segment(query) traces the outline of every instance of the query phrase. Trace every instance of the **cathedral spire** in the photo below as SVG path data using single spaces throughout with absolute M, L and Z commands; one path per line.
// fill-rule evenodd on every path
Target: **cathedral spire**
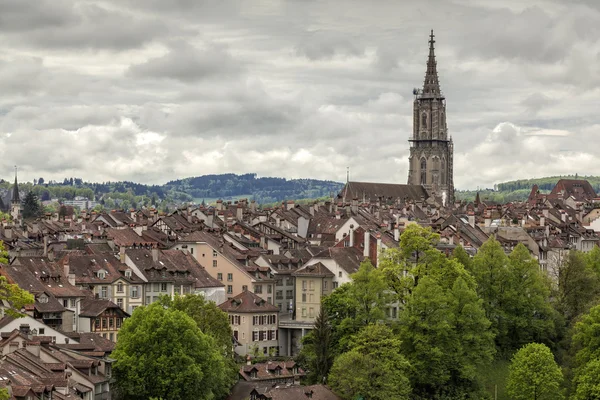
M 427 64 L 427 68 L 425 77 L 424 82 L 423 91 L 423 95 L 427 97 L 436 97 L 441 95 L 436 65 L 434 46 L 435 41 L 434 38 L 433 30 L 431 30 L 430 38 L 429 43 L 429 54 Z
M 20 198 L 18 189 L 17 176 L 17 166 L 15 166 L 15 179 L 13 189 L 11 202 L 14 204 L 15 203 L 20 203 Z

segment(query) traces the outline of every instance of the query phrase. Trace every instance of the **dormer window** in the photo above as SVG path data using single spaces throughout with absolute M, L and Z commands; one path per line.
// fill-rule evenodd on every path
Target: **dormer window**
M 125 273 L 125 277 L 127 278 L 131 278 L 131 270 L 126 270 Z

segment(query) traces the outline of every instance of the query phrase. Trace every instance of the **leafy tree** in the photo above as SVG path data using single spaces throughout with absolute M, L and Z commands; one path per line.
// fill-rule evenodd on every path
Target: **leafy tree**
M 554 336 L 555 322 L 555 314 L 549 302 L 550 293 L 548 284 L 542 275 L 536 260 L 532 258 L 527 249 L 521 243 L 516 247 L 508 258 L 499 242 L 492 237 L 480 247 L 472 262 L 472 273 L 477 283 L 478 294 L 482 298 L 487 317 L 492 324 L 492 329 L 496 336 L 496 343 L 501 354 L 507 354 L 523 345 L 532 341 L 541 341 L 550 342 Z
M 477 297 L 476 293 L 461 277 L 457 278 L 452 287 L 448 289 L 439 284 L 435 277 L 427 276 L 422 278 L 409 298 L 401 315 L 401 336 L 403 351 L 412 366 L 412 380 L 415 393 L 423 398 L 434 398 L 446 396 L 457 398 L 464 396 L 475 398 L 481 389 L 479 370 L 491 362 L 495 349 L 489 320 L 485 316 L 481 300 Z
M 561 384 L 563 380 L 563 376 L 560 368 L 556 363 L 553 355 L 549 348 L 542 344 L 534 343 L 530 343 L 521 348 L 513 357 L 509 369 L 509 375 L 507 383 L 507 393 L 515 400 L 557 400 L 565 398 L 561 391 Z
M 370 261 L 366 260 L 361 263 L 358 271 L 351 275 L 352 282 L 342 285 L 323 300 L 323 306 L 331 318 L 332 334 L 332 344 L 335 355 L 346 350 L 348 343 L 348 339 L 366 325 L 386 319 L 385 310 L 392 299 L 389 293 L 381 271 L 374 268 Z
M 600 359 L 595 359 L 590 361 L 581 367 L 578 374 L 575 378 L 573 383 L 575 388 L 574 393 L 571 397 L 574 400 L 581 400 L 596 399 L 600 398 Z
M 9 393 L 7 388 L 3 388 L 1 389 L 0 390 L 0 400 L 9 400 L 11 397 Z
M 227 373 L 223 355 L 218 349 L 213 338 L 209 335 L 202 332 L 195 321 L 184 312 L 171 308 L 165 308 L 159 301 L 148 306 L 138 308 L 124 323 L 119 334 L 119 340 L 111 356 L 115 358 L 114 373 L 118 383 L 117 391 L 120 398 L 134 399 L 145 399 L 153 397 L 178 400 L 194 398 L 213 399 L 228 391 L 228 387 L 223 387 Z
M 41 213 L 41 207 L 37 197 L 33 191 L 27 193 L 24 199 L 23 206 L 23 219 L 27 219 L 39 217 Z
M 463 247 L 459 245 L 454 249 L 452 257 L 462 264 L 468 271 L 472 271 L 472 259 Z
M 389 399 L 398 400 L 408 399 L 411 391 L 407 371 L 410 366 L 400 351 L 401 345 L 400 341 L 389 328 L 383 325 L 372 324 L 364 327 L 352 340 L 349 351 L 342 354 L 335 359 L 329 378 L 332 389 L 344 399 L 355 399 L 361 396 L 366 396 L 370 399 L 379 400 Z
M 575 250 L 570 250 L 566 262 L 559 266 L 557 304 L 557 308 L 565 318 L 568 325 L 580 315 L 586 312 L 600 293 L 600 269 L 596 270 L 596 266 L 595 262 L 598 251 L 595 250 L 588 255 Z
M 333 363 L 332 344 L 332 330 L 330 325 L 326 308 L 322 307 L 315 321 L 314 329 L 302 339 L 303 344 L 299 358 L 299 361 L 306 366 L 308 371 L 307 380 L 311 383 L 324 383 Z

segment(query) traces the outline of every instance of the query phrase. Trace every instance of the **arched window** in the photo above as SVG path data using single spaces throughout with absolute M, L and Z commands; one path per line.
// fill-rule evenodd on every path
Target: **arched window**
M 443 110 L 440 114 L 440 124 L 441 128 L 444 128 L 444 114 Z
M 420 181 L 422 185 L 423 185 L 427 183 L 427 163 L 425 158 L 423 158 L 422 160 L 421 158 L 420 173 L 421 178 Z
M 425 113 L 422 114 L 422 118 L 421 125 L 424 130 L 425 129 L 427 128 L 427 114 Z

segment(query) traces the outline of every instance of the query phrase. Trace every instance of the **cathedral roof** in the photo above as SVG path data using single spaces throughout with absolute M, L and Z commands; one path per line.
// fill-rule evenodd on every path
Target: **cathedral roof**
M 438 78 L 434 47 L 435 42 L 434 38 L 433 29 L 431 32 L 429 43 L 429 54 L 427 64 L 427 68 L 425 77 L 424 82 L 422 96 L 425 97 L 440 97 L 442 96 Z
M 415 200 L 427 199 L 429 197 L 427 192 L 424 187 L 420 185 L 400 184 L 377 183 L 367 182 L 357 182 L 351 181 L 347 183 L 338 196 L 344 197 L 348 200 L 355 198 L 360 200 L 365 199 L 365 201 L 375 201 L 380 198 L 386 199 Z

